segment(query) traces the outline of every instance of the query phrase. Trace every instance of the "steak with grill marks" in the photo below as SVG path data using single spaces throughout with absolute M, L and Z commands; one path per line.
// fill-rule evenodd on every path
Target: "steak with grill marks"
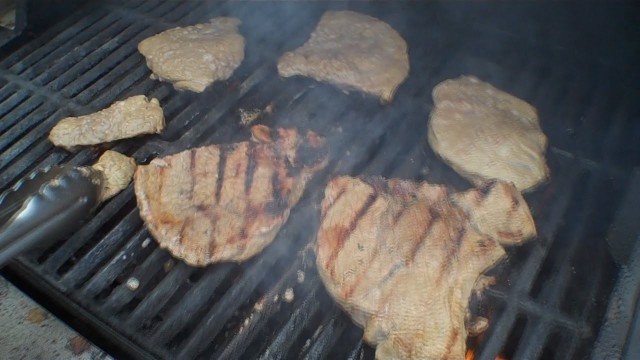
M 407 44 L 398 32 L 382 21 L 370 16 L 351 11 L 327 11 L 322 17 L 318 25 L 307 42 L 301 47 L 285 54 L 278 60 L 278 71 L 280 76 L 287 77 L 298 75 L 308 76 L 319 81 L 325 81 L 347 90 L 356 89 L 380 98 L 383 103 L 390 103 L 398 87 L 407 78 L 409 71 L 409 62 Z
M 287 219 L 291 208 L 298 202 L 308 182 L 314 174 L 327 165 L 327 150 L 325 139 L 310 131 L 303 135 L 294 129 L 271 129 L 262 125 L 251 127 L 252 137 L 250 141 L 224 145 L 212 145 L 188 150 L 162 158 L 153 159 L 148 166 L 138 166 L 134 177 L 135 187 L 140 214 L 150 232 L 162 247 L 167 249 L 175 256 L 192 265 L 201 266 L 220 261 L 243 261 L 257 254 L 273 240 L 280 228 Z
M 536 235 L 535 226 L 526 202 L 512 184 L 498 181 L 488 182 L 479 188 L 460 193 L 450 193 L 446 187 L 403 180 L 387 180 L 377 177 L 362 179 L 344 176 L 333 179 L 327 186 L 321 208 L 321 223 L 317 239 L 317 265 L 321 279 L 332 296 L 364 331 L 364 340 L 376 347 L 376 359 L 464 359 L 465 343 L 469 330 L 465 326 L 469 300 L 474 287 L 482 284 L 481 275 L 506 256 L 502 245 L 518 244 Z

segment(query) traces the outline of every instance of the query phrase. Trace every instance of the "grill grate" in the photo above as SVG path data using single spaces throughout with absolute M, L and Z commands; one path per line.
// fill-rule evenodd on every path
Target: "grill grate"
M 438 160 L 425 142 L 427 115 L 432 106 L 430 90 L 442 80 L 470 72 L 536 105 L 550 142 L 548 159 L 553 179 L 527 198 L 539 228 L 539 239 L 520 248 L 508 249 L 510 259 L 493 271 L 499 283 L 487 291 L 481 310 L 491 319 L 487 332 L 468 341 L 478 359 L 494 359 L 499 355 L 515 358 L 581 358 L 588 357 L 618 271 L 603 242 L 611 217 L 624 188 L 631 168 L 640 164 L 640 155 L 632 145 L 640 142 L 639 107 L 635 102 L 639 73 L 620 71 L 635 64 L 636 58 L 605 57 L 607 48 L 572 42 L 572 36 L 581 36 L 580 28 L 568 19 L 589 17 L 565 4 L 554 5 L 554 12 L 528 4 L 509 6 L 423 4 L 408 11 L 403 4 L 283 4 L 132 1 L 86 6 L 4 58 L 0 65 L 0 189 L 5 189 L 30 170 L 57 163 L 88 164 L 98 158 L 99 147 L 71 153 L 52 147 L 46 137 L 52 126 L 63 116 L 86 114 L 136 93 L 159 98 L 168 123 L 163 135 L 121 141 L 112 147 L 142 162 L 198 145 L 246 140 L 248 130 L 239 124 L 238 109 L 272 106 L 276 111 L 258 121 L 271 126 L 291 126 L 318 131 L 332 142 L 329 169 L 314 180 L 274 242 L 257 257 L 242 264 L 221 264 L 197 270 L 173 259 L 153 241 L 139 218 L 132 186 L 101 206 L 93 218 L 66 240 L 14 261 L 4 273 L 43 297 L 74 325 L 92 332 L 99 344 L 134 357 L 186 358 L 337 359 L 373 358 L 373 350 L 361 341 L 362 333 L 327 295 L 315 272 L 312 245 L 324 183 L 336 174 L 366 174 L 427 180 L 464 190 L 469 184 Z M 346 95 L 333 88 L 307 79 L 279 79 L 274 68 L 278 55 L 303 43 L 325 9 L 350 7 L 386 20 L 408 40 L 412 72 L 389 107 L 355 93 Z M 165 29 L 200 22 L 217 15 L 239 16 L 243 22 L 241 29 L 247 40 L 246 59 L 229 81 L 217 84 L 202 94 L 178 93 L 167 84 L 148 79 L 149 71 L 136 47 L 140 40 Z M 605 10 L 616 17 L 628 10 L 621 5 Z M 126 287 L 130 277 L 140 281 L 137 289 Z M 292 289 L 294 297 L 289 303 L 282 295 Z M 527 14 L 527 20 L 516 19 L 513 14 Z

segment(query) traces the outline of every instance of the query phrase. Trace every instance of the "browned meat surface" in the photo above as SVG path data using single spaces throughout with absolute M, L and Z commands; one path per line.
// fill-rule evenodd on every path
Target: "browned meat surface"
M 103 175 L 103 186 L 99 197 L 99 201 L 102 202 L 114 196 L 127 187 L 132 180 L 136 166 L 135 160 L 117 152 L 109 150 L 107 150 L 99 159 L 97 163 L 92 166 L 93 169 L 101 171 Z
M 407 44 L 397 32 L 387 24 L 375 18 L 352 11 L 326 11 L 310 38 L 303 46 L 282 56 L 278 63 L 279 74 L 284 77 L 299 75 L 307 76 L 319 81 L 328 82 L 347 90 L 355 89 L 379 97 L 383 103 L 391 102 L 396 90 L 408 75 L 409 67 Z
M 133 137 L 144 134 L 160 133 L 165 125 L 163 112 L 157 99 L 148 100 L 145 95 L 137 95 L 115 103 L 105 109 L 95 113 L 78 117 L 70 117 L 63 119 L 54 126 L 49 135 L 49 139 L 54 145 L 68 149 L 81 145 L 93 145 Z
M 258 253 L 273 240 L 282 224 L 287 220 L 290 210 L 299 200 L 307 183 L 315 173 L 326 166 L 326 146 L 323 138 L 310 131 L 301 135 L 294 129 L 271 129 L 261 124 L 251 128 L 253 138 L 249 141 L 225 145 L 213 145 L 192 149 L 162 158 L 154 159 L 148 166 L 138 166 L 134 179 L 136 195 L 141 216 L 151 233 L 163 248 L 167 249 L 175 256 L 192 265 L 201 266 L 220 261 L 243 261 Z
M 376 359 L 464 359 L 467 332 L 481 328 L 481 324 L 465 328 L 465 319 L 472 290 L 484 282 L 480 276 L 506 255 L 502 245 L 519 243 L 536 235 L 536 231 L 527 204 L 512 184 L 496 181 L 486 183 L 480 188 L 461 193 L 451 193 L 443 186 L 400 180 L 387 180 L 376 177 L 368 178 L 336 177 L 327 185 L 321 209 L 321 223 L 317 239 L 317 265 L 321 279 L 332 296 L 364 331 L 364 340 L 376 347 Z
M 430 116 L 428 140 L 435 152 L 459 173 L 477 185 L 489 179 L 498 179 L 513 182 L 519 190 L 524 191 L 531 189 L 546 179 L 549 171 L 545 162 L 545 154 L 547 139 L 540 127 L 536 109 L 524 101 L 517 98 L 471 76 L 463 76 L 456 79 L 443 81 L 433 89 L 433 96 L 435 107 Z
M 189 90 L 200 93 L 214 81 L 228 79 L 244 58 L 245 40 L 238 30 L 240 22 L 237 18 L 225 17 L 212 18 L 209 23 L 199 24 L 193 26 L 173 28 L 144 40 L 138 45 L 138 49 L 145 58 L 148 66 L 153 72 L 152 78 L 172 82 L 175 88 L 179 90 Z

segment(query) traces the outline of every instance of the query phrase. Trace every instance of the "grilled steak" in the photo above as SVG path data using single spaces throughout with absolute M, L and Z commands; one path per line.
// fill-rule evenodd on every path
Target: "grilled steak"
M 136 166 L 135 160 L 117 152 L 109 150 L 107 150 L 99 159 L 97 163 L 92 166 L 93 169 L 101 171 L 104 178 L 103 186 L 99 197 L 99 201 L 102 202 L 114 196 L 127 187 L 132 180 Z
M 376 347 L 376 359 L 464 359 L 466 337 L 470 329 L 464 328 L 470 295 L 481 275 L 506 255 L 502 245 L 519 243 L 534 236 L 536 232 L 527 204 L 512 184 L 496 181 L 486 183 L 480 188 L 461 193 L 450 193 L 446 187 L 402 180 L 386 180 L 378 177 L 366 178 L 338 177 L 328 183 L 321 209 L 321 223 L 317 239 L 317 265 L 321 279 L 332 296 L 364 331 L 364 340 Z
M 148 100 L 145 95 L 138 95 L 116 102 L 107 108 L 95 113 L 78 117 L 69 117 L 61 120 L 50 132 L 49 139 L 55 146 L 63 147 L 69 150 L 78 145 L 93 145 L 133 137 L 144 134 L 160 133 L 165 125 L 163 112 L 157 99 Z
M 208 23 L 170 29 L 139 42 L 138 49 L 145 58 L 148 66 L 153 72 L 152 78 L 172 82 L 175 88 L 179 90 L 185 89 L 200 93 L 214 81 L 228 79 L 244 59 L 244 38 L 239 34 L 238 29 L 240 22 L 237 18 L 225 17 L 212 18 Z
M 458 172 L 476 185 L 493 178 L 513 182 L 519 190 L 524 191 L 531 189 L 548 177 L 548 170 L 544 156 L 547 140 L 540 127 L 536 109 L 524 101 L 517 98 L 471 76 L 464 76 L 459 78 L 442 82 L 433 89 L 433 96 L 435 107 L 430 116 L 428 139 L 435 152 Z
M 407 45 L 403 38 L 387 24 L 375 18 L 351 11 L 326 11 L 310 38 L 303 46 L 282 56 L 278 63 L 279 74 L 284 77 L 299 75 L 307 76 L 319 81 L 328 82 L 348 90 L 355 89 L 381 98 L 384 103 L 391 102 L 396 90 L 408 75 L 409 65 Z
M 300 198 L 308 181 L 314 174 L 325 166 L 327 149 L 323 138 L 310 131 L 306 135 L 300 134 L 294 129 L 271 129 L 262 125 L 251 127 L 252 137 L 250 141 L 224 145 L 213 145 L 192 149 L 162 158 L 154 159 L 148 166 L 138 166 L 134 178 L 136 195 L 141 216 L 151 233 L 163 248 L 167 249 L 175 256 L 192 265 L 203 266 L 213 262 L 246 260 L 259 252 L 272 241 L 283 223 L 287 220 L 290 210 Z

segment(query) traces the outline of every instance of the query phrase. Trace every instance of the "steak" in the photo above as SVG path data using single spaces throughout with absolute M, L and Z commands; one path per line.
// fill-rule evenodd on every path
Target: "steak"
M 243 261 L 257 254 L 273 240 L 281 226 L 286 222 L 290 210 L 299 200 L 307 183 L 315 173 L 325 167 L 327 162 L 327 148 L 324 139 L 311 131 L 301 135 L 296 129 L 271 129 L 262 125 L 251 127 L 252 137 L 250 141 L 224 145 L 212 145 L 188 150 L 162 158 L 153 159 L 148 166 L 138 166 L 134 177 L 135 189 L 140 214 L 150 232 L 162 247 L 167 249 L 176 257 L 191 265 L 200 266 L 222 261 Z
M 151 77 L 166 81 L 172 82 L 174 87 L 179 90 L 188 90 L 200 93 L 214 81 L 228 79 L 244 59 L 245 40 L 238 30 L 240 19 L 229 17 L 218 17 L 212 19 L 207 23 L 184 27 L 173 28 L 146 39 L 139 43 L 138 49 L 145 58 L 148 66 L 153 72 Z
M 364 328 L 364 340 L 376 347 L 376 359 L 464 359 L 465 343 L 469 331 L 477 331 L 478 326 L 464 327 L 471 291 L 487 282 L 481 275 L 506 256 L 503 246 L 520 243 L 536 235 L 535 226 L 526 202 L 512 184 L 496 181 L 485 183 L 482 187 L 459 193 L 451 193 L 443 186 L 402 180 L 373 177 L 362 179 L 343 176 L 332 179 L 326 188 L 321 207 L 321 223 L 317 238 L 316 259 L 320 277 L 330 294 L 358 325 Z
M 156 98 L 149 100 L 143 95 L 137 95 L 115 103 L 107 108 L 92 114 L 76 117 L 70 117 L 62 119 L 52 129 L 49 135 L 49 140 L 56 146 L 63 147 L 70 150 L 79 145 L 93 145 L 137 136 L 145 134 L 153 134 L 160 133 L 164 128 L 165 124 L 163 111 Z
M 135 160 L 115 151 L 107 150 L 99 159 L 97 163 L 92 166 L 93 169 L 101 171 L 103 175 L 103 184 L 98 201 L 102 202 L 114 196 L 126 188 L 132 180 L 136 166 Z
M 302 75 L 321 81 L 328 82 L 346 90 L 356 89 L 378 97 L 385 103 L 390 103 L 398 87 L 408 77 L 409 63 L 407 45 L 403 38 L 387 24 L 373 17 L 351 11 L 326 11 L 310 38 L 302 47 L 282 55 L 278 63 L 278 73 L 283 77 Z
M 489 179 L 498 179 L 513 182 L 520 191 L 530 190 L 543 181 L 547 179 L 549 171 L 545 161 L 545 154 L 547 139 L 540 127 L 536 109 L 524 101 L 515 97 L 471 76 L 463 76 L 456 79 L 444 81 L 436 86 L 433 91 L 434 109 L 431 113 L 429 125 L 428 140 L 434 151 L 460 174 L 477 185 Z

